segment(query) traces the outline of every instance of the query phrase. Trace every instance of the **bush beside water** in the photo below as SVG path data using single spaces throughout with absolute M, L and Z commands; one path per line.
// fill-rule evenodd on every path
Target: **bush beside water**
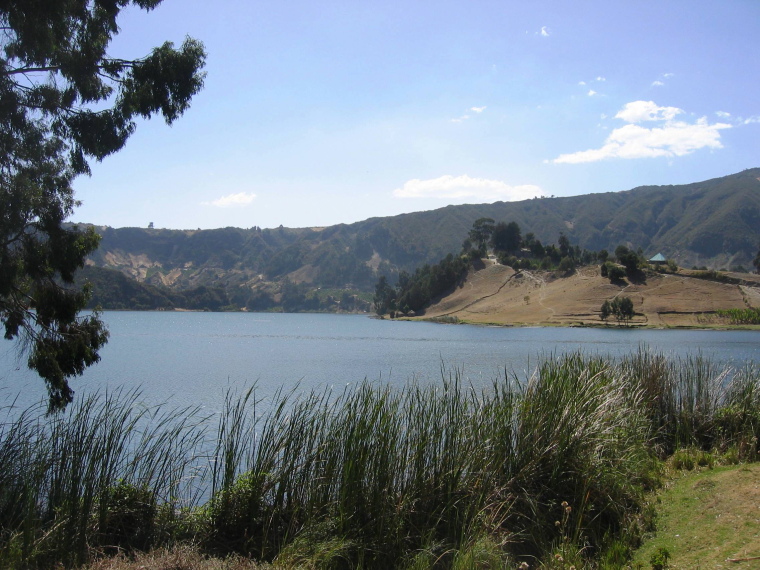
M 542 561 L 550 568 L 558 560 L 596 561 L 599 567 L 613 567 L 647 528 L 644 493 L 657 484 L 661 462 L 674 454 L 679 463 L 705 464 L 705 457 L 724 452 L 740 460 L 755 459 L 760 428 L 760 372 L 750 368 L 730 373 L 699 357 L 675 361 L 643 350 L 619 361 L 577 354 L 542 361 L 529 379 L 505 376 L 483 391 L 467 386 L 458 373 L 445 373 L 440 385 L 411 385 L 399 390 L 366 381 L 341 393 L 315 392 L 305 396 L 278 394 L 262 418 L 253 392 L 228 396 L 225 410 L 216 418 L 202 418 L 197 411 L 141 407 L 139 392 L 108 394 L 78 401 L 62 414 L 46 417 L 43 410 L 11 411 L 0 427 L 0 567 L 76 566 L 99 554 L 133 551 L 191 541 L 207 552 L 223 556 L 236 553 L 289 566 L 304 564 L 328 568 L 460 568 Z

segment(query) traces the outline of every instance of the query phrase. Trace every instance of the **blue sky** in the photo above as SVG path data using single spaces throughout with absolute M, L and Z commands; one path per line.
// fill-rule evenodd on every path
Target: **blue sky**
M 204 42 L 208 55 L 205 87 L 185 114 L 170 128 L 159 119 L 141 122 L 124 150 L 93 166 L 93 175 L 75 180 L 76 197 L 82 201 L 72 220 L 114 226 L 183 228 L 323 226 L 460 204 L 626 190 L 641 185 L 683 184 L 726 175 L 760 165 L 760 0 L 518 1 L 328 1 L 166 0 L 150 14 L 133 8 L 123 14 L 120 33 L 111 45 L 111 56 L 135 59 L 166 40 L 180 44 L 187 34 Z

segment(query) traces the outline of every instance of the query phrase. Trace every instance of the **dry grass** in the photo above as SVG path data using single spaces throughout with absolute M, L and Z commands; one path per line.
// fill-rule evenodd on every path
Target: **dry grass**
M 643 282 L 614 284 L 600 276 L 598 266 L 583 267 L 569 277 L 557 277 L 553 272 L 525 271 L 517 273 L 508 266 L 491 265 L 470 274 L 462 287 L 426 310 L 425 318 L 445 316 L 455 316 L 461 321 L 473 323 L 533 325 L 602 325 L 599 314 L 602 303 L 620 294 L 633 299 L 636 315 L 631 324 L 638 326 L 669 327 L 702 327 L 728 324 L 709 316 L 715 311 L 760 304 L 760 288 L 730 284 L 694 278 L 684 274 L 649 274 Z
M 100 558 L 90 565 L 84 566 L 81 570 L 265 570 L 272 567 L 267 564 L 261 564 L 240 556 L 232 555 L 226 558 L 213 558 L 205 556 L 194 545 L 178 545 L 170 549 L 156 549 L 146 553 L 140 553 L 133 557 L 121 556 Z

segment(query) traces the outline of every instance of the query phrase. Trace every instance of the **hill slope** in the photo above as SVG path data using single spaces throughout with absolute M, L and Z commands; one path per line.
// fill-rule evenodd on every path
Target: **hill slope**
M 708 326 L 717 323 L 714 315 L 715 311 L 737 308 L 760 307 L 760 277 L 744 276 L 746 285 L 721 282 L 693 277 L 689 271 L 676 274 L 648 274 L 641 282 L 633 283 L 613 284 L 606 278 L 601 277 L 597 266 L 584 267 L 568 277 L 558 277 L 552 272 L 515 271 L 507 266 L 491 264 L 480 270 L 471 272 L 462 286 L 427 309 L 423 318 L 455 317 L 464 322 L 487 324 L 534 325 L 601 325 L 600 309 L 603 302 L 619 295 L 631 297 L 636 315 L 631 324 L 635 326 L 669 327 L 676 326 Z
M 687 185 L 641 187 L 629 191 L 560 198 L 533 199 L 520 202 L 451 206 L 434 210 L 320 228 L 310 228 L 178 230 L 97 227 L 103 237 L 100 248 L 90 257 L 89 265 L 119 270 L 137 281 L 176 290 L 206 286 L 223 287 L 239 306 L 251 295 L 273 294 L 286 280 L 310 288 L 324 287 L 371 291 L 379 274 L 392 276 L 400 270 L 410 271 L 424 263 L 435 263 L 450 252 L 458 252 L 474 221 L 482 217 L 518 222 L 524 235 L 531 232 L 544 243 L 554 243 L 562 231 L 572 243 L 591 250 L 613 250 L 620 244 L 642 249 L 647 256 L 660 252 L 684 266 L 703 265 L 714 268 L 743 266 L 748 269 L 760 243 L 760 167 L 725 177 Z

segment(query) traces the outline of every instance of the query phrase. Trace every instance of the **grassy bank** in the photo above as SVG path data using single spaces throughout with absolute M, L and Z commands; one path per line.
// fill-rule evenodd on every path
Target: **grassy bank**
M 716 451 L 743 460 L 756 458 L 760 428 L 760 372 L 750 368 L 732 373 L 698 357 L 675 361 L 642 350 L 619 361 L 577 354 L 542 361 L 529 379 L 507 375 L 483 390 L 471 388 L 455 373 L 446 373 L 439 384 L 396 389 L 367 381 L 341 393 L 317 392 L 304 396 L 278 395 L 261 416 L 254 392 L 229 396 L 221 416 L 203 419 L 197 411 L 142 407 L 138 393 L 110 394 L 78 402 L 63 415 L 48 417 L 34 409 L 12 414 L 0 427 L 0 567 L 76 566 L 100 555 L 131 552 L 192 542 L 200 551 L 223 557 L 234 553 L 284 567 L 375 568 L 465 568 L 527 565 L 551 567 L 566 564 L 618 568 L 649 525 L 644 494 L 658 484 L 661 462 L 680 448 Z

